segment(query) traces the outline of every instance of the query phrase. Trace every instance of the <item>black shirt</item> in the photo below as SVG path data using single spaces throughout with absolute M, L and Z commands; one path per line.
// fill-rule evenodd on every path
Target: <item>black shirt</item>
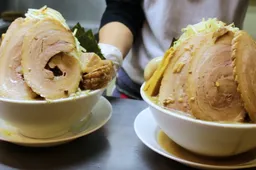
M 112 22 L 117 22 L 115 21 L 122 23 L 128 27 L 132 33 L 135 41 L 137 35 L 142 27 L 143 22 L 145 18 L 144 13 L 142 7 L 142 0 L 106 0 L 106 4 L 107 6 L 102 17 L 101 21 L 100 28 L 104 26 L 106 24 Z

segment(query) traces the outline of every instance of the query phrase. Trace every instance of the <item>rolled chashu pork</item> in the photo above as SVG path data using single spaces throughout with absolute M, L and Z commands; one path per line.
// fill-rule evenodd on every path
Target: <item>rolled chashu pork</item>
M 194 55 L 191 60 L 189 71 L 190 73 L 188 77 L 187 84 L 187 92 L 189 99 L 190 106 L 192 110 L 192 114 L 197 118 L 204 120 L 215 121 L 238 122 L 242 122 L 245 116 L 245 111 L 243 107 L 242 102 L 240 95 L 237 90 L 237 84 L 234 79 L 233 73 L 231 53 L 231 42 L 233 38 L 233 32 L 229 31 L 222 35 L 217 31 L 212 34 L 206 35 L 202 43 L 201 47 L 196 50 Z
M 256 108 L 254 104 L 256 102 L 255 79 L 254 71 L 256 60 L 255 56 L 256 52 L 256 48 L 255 43 L 248 34 L 231 25 L 227 25 L 215 19 L 210 19 L 186 28 L 184 33 L 177 42 L 166 53 L 161 64 L 150 79 L 146 82 L 144 90 L 150 96 L 158 96 L 158 103 L 167 109 L 183 111 L 198 119 L 210 121 L 233 122 L 243 122 L 247 111 L 252 121 L 256 121 Z
M 33 25 L 37 21 L 29 21 L 25 22 L 24 18 L 17 18 L 10 26 L 6 33 L 3 37 L 0 49 L 0 96 L 8 98 L 23 99 L 33 99 L 36 95 L 26 83 L 23 79 L 21 64 L 21 55 L 24 36 Z
M 80 66 L 79 61 L 72 53 L 74 53 L 76 48 L 75 44 L 75 40 L 73 36 L 71 31 L 67 29 L 58 22 L 52 19 L 43 19 L 37 23 L 29 30 L 24 39 L 22 49 L 21 62 L 24 78 L 27 84 L 31 87 L 34 92 L 38 94 L 42 97 L 49 99 L 55 99 L 64 97 L 68 96 L 72 93 L 76 92 L 81 78 L 81 70 Z
M 32 100 L 39 96 L 45 99 L 55 99 L 67 97 L 79 90 L 79 86 L 82 90 L 93 90 L 103 88 L 113 77 L 113 66 L 111 61 L 103 60 L 93 53 L 87 53 L 85 49 L 80 45 L 74 34 L 69 28 L 61 14 L 55 10 L 45 7 L 38 9 L 29 9 L 24 18 L 18 18 L 11 24 L 3 38 L 0 49 L 0 96 L 15 99 L 28 99 Z M 92 57 L 88 54 L 93 54 Z
M 256 46 L 255 41 L 251 38 L 249 34 L 244 31 L 239 31 L 235 33 L 235 36 L 232 42 L 232 55 L 234 71 L 235 80 L 237 81 L 238 85 L 238 91 L 240 92 L 243 102 L 244 102 L 244 106 L 253 122 L 256 122 Z
M 200 47 L 201 43 L 201 42 L 204 38 L 203 34 L 189 38 L 180 44 L 172 55 L 171 60 L 168 65 L 165 72 L 164 72 L 162 81 L 161 82 L 161 87 L 159 91 L 159 99 L 160 103 L 166 107 L 171 109 L 174 108 L 181 111 L 185 112 L 190 113 L 190 107 L 188 103 L 188 97 L 186 92 L 186 88 L 187 88 L 186 82 L 188 78 L 188 68 L 194 49 Z
M 1 44 L 0 55 L 0 62 L 1 74 L 0 79 L 1 83 L 0 92 L 0 96 L 17 99 L 32 99 L 37 95 L 47 99 L 55 99 L 64 97 L 76 91 L 79 85 L 81 78 L 81 71 L 80 64 L 77 58 L 73 55 L 76 49 L 76 43 L 72 32 L 57 20 L 50 17 L 40 17 L 39 13 L 38 18 L 34 17 L 30 18 L 19 18 L 14 21 L 8 29 Z M 45 8 L 45 10 L 50 10 L 55 12 L 54 10 Z M 44 11 L 46 16 L 48 11 Z

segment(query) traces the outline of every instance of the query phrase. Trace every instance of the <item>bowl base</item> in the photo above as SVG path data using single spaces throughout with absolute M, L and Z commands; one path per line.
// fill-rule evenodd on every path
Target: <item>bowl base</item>
M 36 133 L 38 134 L 31 133 L 27 133 L 20 130 L 18 130 L 18 133 L 23 136 L 28 138 L 35 139 L 47 139 L 56 138 L 61 136 L 65 134 L 70 130 L 68 128 L 67 130 L 63 130 L 56 133 L 50 134 L 44 135 L 46 134 L 40 134 Z

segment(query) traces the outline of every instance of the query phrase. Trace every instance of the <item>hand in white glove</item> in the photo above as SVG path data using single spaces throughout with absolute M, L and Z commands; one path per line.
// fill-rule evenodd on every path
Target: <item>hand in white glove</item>
M 101 50 L 102 53 L 107 60 L 111 60 L 113 62 L 115 69 L 116 73 L 121 66 L 123 61 L 123 56 L 122 54 L 118 48 L 114 46 L 109 44 L 99 43 L 98 45 Z

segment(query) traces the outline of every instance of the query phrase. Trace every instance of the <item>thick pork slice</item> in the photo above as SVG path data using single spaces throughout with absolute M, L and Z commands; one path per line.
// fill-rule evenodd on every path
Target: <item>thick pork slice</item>
M 245 111 L 243 107 L 241 98 L 237 90 L 237 84 L 234 79 L 233 74 L 232 62 L 231 55 L 231 42 L 234 36 L 233 32 L 221 32 L 217 31 L 206 35 L 204 42 L 195 52 L 195 54 L 192 58 L 191 63 L 189 70 L 190 74 L 189 74 L 187 83 L 188 87 L 188 98 L 194 100 L 188 100 L 193 114 L 197 118 L 203 120 L 214 121 L 235 122 L 239 122 L 243 120 L 245 115 Z
M 242 99 L 244 103 L 245 108 L 249 114 L 250 117 L 253 122 L 256 122 L 256 46 L 255 42 L 251 37 L 249 34 L 244 31 L 238 31 L 235 35 L 235 37 L 232 42 L 232 54 L 235 78 L 235 79 L 238 83 L 238 89 L 241 94 Z
M 0 49 L 0 96 L 2 97 L 14 99 L 33 99 L 36 95 L 24 81 L 23 79 L 21 65 L 21 53 L 23 42 L 24 36 L 33 25 L 37 21 L 26 21 L 22 18 L 18 18 L 11 24 L 3 38 Z
M 174 53 L 164 74 L 161 84 L 159 95 L 159 100 L 162 105 L 167 108 L 182 111 L 187 113 L 191 113 L 190 108 L 188 102 L 188 97 L 186 92 L 187 84 L 186 84 L 188 77 L 188 69 L 190 61 L 194 54 L 194 51 L 200 47 L 203 42 L 204 36 L 200 34 L 197 35 L 192 37 L 181 43 L 177 48 Z
M 73 54 L 75 54 L 75 40 L 73 36 L 71 31 L 66 28 L 59 22 L 55 20 L 51 19 L 43 19 L 37 23 L 29 30 L 28 30 L 22 46 L 22 59 L 21 63 L 22 65 L 24 78 L 26 82 L 31 88 L 34 92 L 47 99 L 55 99 L 69 96 L 69 94 L 77 91 L 81 78 L 81 68 L 80 64 L 78 60 Z

